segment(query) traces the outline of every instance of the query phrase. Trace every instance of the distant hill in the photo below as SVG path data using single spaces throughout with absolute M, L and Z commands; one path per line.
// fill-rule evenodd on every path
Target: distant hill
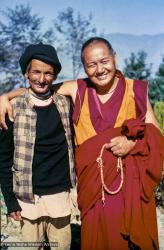
M 107 34 L 103 36 L 112 44 L 112 45 L 114 49 L 117 53 L 118 59 L 118 64 L 122 70 L 124 64 L 124 60 L 125 58 L 129 58 L 131 52 L 137 53 L 140 50 L 144 50 L 147 54 L 147 64 L 151 63 L 153 64 L 152 69 L 154 73 L 157 70 L 160 63 L 162 59 L 162 55 L 164 55 L 164 33 L 153 35 L 134 35 L 117 33 Z

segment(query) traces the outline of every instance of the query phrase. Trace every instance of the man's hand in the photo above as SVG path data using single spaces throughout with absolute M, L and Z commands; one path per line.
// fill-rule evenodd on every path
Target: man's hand
M 5 94 L 1 96 L 0 97 L 0 127 L 5 129 L 9 129 L 8 128 L 5 121 L 5 116 L 8 112 L 9 118 L 12 122 L 14 120 L 13 117 L 13 112 L 12 105 L 10 103 L 8 98 L 6 94 Z
M 137 143 L 131 140 L 128 140 L 126 136 L 117 136 L 119 137 L 112 138 L 110 142 L 110 143 L 107 144 L 106 148 L 111 150 L 112 151 L 114 155 L 119 156 L 124 156 L 129 153 L 129 152 L 135 145 Z
M 17 212 L 13 212 L 9 214 L 10 217 L 17 221 L 21 221 L 22 220 L 21 213 L 20 211 L 15 211 Z

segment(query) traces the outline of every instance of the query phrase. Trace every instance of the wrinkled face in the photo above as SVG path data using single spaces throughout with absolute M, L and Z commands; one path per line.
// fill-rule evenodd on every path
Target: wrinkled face
M 25 75 L 28 79 L 31 87 L 34 91 L 35 92 L 39 94 L 43 93 L 43 94 L 47 92 L 52 84 L 53 80 L 55 80 L 57 76 L 54 72 L 54 67 L 51 65 L 36 59 L 32 59 L 29 70 L 27 71 Z
M 114 77 L 116 71 L 115 58 L 115 54 L 112 53 L 104 42 L 97 42 L 89 45 L 84 49 L 83 54 L 84 68 L 86 73 L 91 81 L 95 84 L 97 88 L 105 88 L 108 84 L 109 86 Z

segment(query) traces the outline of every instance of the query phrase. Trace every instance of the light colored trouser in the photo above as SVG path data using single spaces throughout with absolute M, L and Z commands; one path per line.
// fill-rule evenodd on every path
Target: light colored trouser
M 22 240 L 25 242 L 43 242 L 45 237 L 46 233 L 50 244 L 54 244 L 54 246 L 51 246 L 51 249 L 56 250 L 68 250 L 70 249 L 71 239 L 70 216 L 63 217 L 57 218 L 51 218 L 47 216 L 43 216 L 45 217 L 38 218 L 37 220 L 29 220 L 25 218 L 21 221 L 22 236 Z M 37 247 L 29 247 L 30 250 L 35 249 L 43 249 L 43 247 L 39 247 L 35 246 Z

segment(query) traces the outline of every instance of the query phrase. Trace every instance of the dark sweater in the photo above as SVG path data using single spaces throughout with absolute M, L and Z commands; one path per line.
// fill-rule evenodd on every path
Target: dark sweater
M 58 111 L 54 104 L 47 107 L 36 107 L 35 109 L 37 113 L 36 138 L 34 151 L 33 166 L 33 179 L 32 177 L 33 185 L 33 192 L 39 195 L 52 194 L 68 190 L 71 186 L 69 170 L 69 166 L 68 147 L 62 122 Z
M 37 107 L 35 108 L 37 115 L 36 134 L 36 138 L 35 142 L 33 163 L 32 167 L 32 171 L 33 193 L 40 195 L 44 195 L 53 194 L 68 190 L 71 186 L 70 176 L 69 171 L 69 166 L 68 147 L 62 122 L 61 121 L 60 116 L 55 105 L 54 104 L 46 107 Z M 19 210 L 21 209 L 13 192 L 13 188 L 12 173 L 11 169 L 13 162 L 14 143 L 13 132 L 13 124 L 7 119 L 8 130 L 6 131 L 4 130 L 0 131 L 0 180 L 2 192 L 4 196 L 5 202 L 8 209 L 8 213 Z

